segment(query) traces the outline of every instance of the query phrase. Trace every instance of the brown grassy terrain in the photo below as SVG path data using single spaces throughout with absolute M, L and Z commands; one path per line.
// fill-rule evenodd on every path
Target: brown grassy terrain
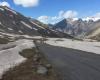
M 0 38 L 0 44 L 8 44 L 6 43 L 11 42 L 6 38 Z
M 41 54 L 37 53 L 35 48 L 31 49 L 26 49 L 21 52 L 20 51 L 20 55 L 21 55 L 26 58 L 27 58 L 27 60 L 18 66 L 17 66 L 13 68 L 12 68 L 4 74 L 2 79 L 0 80 L 58 80 L 57 77 L 57 76 L 52 68 L 50 70 L 49 68 L 48 75 L 40 75 L 36 73 L 36 69 L 37 63 L 38 65 L 41 61 L 42 65 L 46 65 L 44 64 L 48 63 L 46 59 L 42 56 L 41 55 L 41 60 L 37 62 L 35 61 L 33 61 L 33 57 L 35 54 L 39 54 L 39 55 Z
M 100 34 L 97 35 L 89 38 L 95 40 L 100 41 Z

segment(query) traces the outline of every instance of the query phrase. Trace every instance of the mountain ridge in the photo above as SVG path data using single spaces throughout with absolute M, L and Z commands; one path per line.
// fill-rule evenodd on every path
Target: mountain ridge
M 16 10 L 13 10 L 5 6 L 0 6 L 0 32 L 14 34 L 26 35 L 35 36 L 41 36 L 56 37 L 67 37 L 67 35 L 68 35 L 68 39 L 70 36 L 72 39 L 72 36 L 71 36 L 67 34 L 60 32 L 56 30 L 50 29 L 48 26 L 48 25 L 42 23 L 37 20 L 30 18 L 26 17 L 20 13 L 15 11 Z
M 63 20 L 59 22 L 54 25 L 53 29 L 66 33 L 76 37 L 83 38 L 92 34 L 89 33 L 95 32 L 93 31 L 97 29 L 100 28 L 100 20 L 94 21 L 92 19 L 88 21 L 87 21 L 80 19 L 76 20 L 70 19 L 63 19 Z M 98 33 L 99 33 L 99 32 L 98 31 Z

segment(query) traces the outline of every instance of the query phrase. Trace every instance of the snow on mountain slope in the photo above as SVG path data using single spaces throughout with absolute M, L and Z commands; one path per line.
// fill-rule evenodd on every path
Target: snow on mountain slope
M 85 20 L 80 19 L 76 20 L 70 19 L 65 19 L 61 21 L 56 24 L 55 24 L 53 28 L 56 30 L 62 31 L 62 32 L 70 34 L 76 37 L 84 38 L 84 36 L 85 38 L 88 34 L 93 35 L 89 33 L 94 32 L 96 32 L 93 30 L 97 30 L 95 29 L 100 28 L 100 20 L 99 19 L 95 20 L 91 19 Z
M 31 29 L 32 29 L 32 27 L 23 21 L 20 21 L 22 24 Z
M 38 36 L 41 34 L 37 33 L 39 32 L 35 30 L 31 27 L 36 27 L 36 25 L 34 25 L 30 22 L 28 18 L 17 12 L 5 6 L 0 6 L 0 24 L 1 22 L 0 27 L 0 31 L 3 32 L 10 33 L 21 34 L 25 35 L 25 34 L 29 35 L 33 35 Z M 20 31 L 22 32 L 19 32 Z
M 41 36 L 56 37 L 64 37 L 65 35 L 69 35 L 67 34 L 63 34 L 58 31 L 58 33 L 56 30 L 56 32 L 53 30 L 49 29 L 48 25 L 42 23 L 37 20 L 30 18 L 26 17 L 18 12 L 15 11 L 5 6 L 0 6 L 0 32 L 13 34 L 24 35 L 37 36 Z
M 63 38 L 61 37 L 70 38 L 74 38 L 66 33 L 61 32 L 57 30 L 55 30 L 51 28 L 48 28 L 50 27 L 46 24 L 42 24 L 44 23 L 37 21 L 39 20 L 31 19 L 30 18 L 30 22 L 39 27 L 37 28 L 39 33 L 43 36 L 46 35 L 44 36 L 52 37 L 56 37 Z
M 17 12 L 7 7 L 4 8 L 7 10 L 8 10 L 17 15 Z
M 32 21 L 31 22 L 31 23 L 39 27 L 39 28 L 46 29 L 44 27 L 39 25 Z
M 75 20 L 69 19 L 65 19 L 59 22 L 60 23 L 55 24 L 54 29 L 59 30 L 65 33 L 72 34 L 70 35 L 77 36 L 82 34 L 88 29 L 87 25 L 87 22 L 86 22 L 81 19 Z

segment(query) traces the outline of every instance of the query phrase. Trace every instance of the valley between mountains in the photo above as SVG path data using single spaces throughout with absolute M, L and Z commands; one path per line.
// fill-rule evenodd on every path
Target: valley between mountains
M 27 17 L 20 13 L 12 9 L 5 6 L 0 6 L 0 80 L 100 80 L 100 20 L 96 21 L 90 20 L 89 21 L 85 21 L 81 19 L 76 20 L 70 19 L 65 19 L 53 25 L 54 24 L 45 24 L 35 19 L 28 17 Z

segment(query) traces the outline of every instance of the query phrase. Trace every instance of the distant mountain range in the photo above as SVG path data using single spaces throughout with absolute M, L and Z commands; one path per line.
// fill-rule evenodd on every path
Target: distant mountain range
M 72 37 L 81 38 L 89 38 L 93 39 L 100 40 L 100 20 L 96 21 L 94 21 L 91 19 L 88 21 L 87 21 L 80 19 L 76 20 L 70 19 L 65 19 L 59 22 L 54 25 L 50 24 L 46 25 L 48 24 L 43 24 L 43 23 L 35 19 L 34 19 L 27 17 L 26 17 L 20 13 L 15 11 L 15 10 L 9 8 L 5 6 L 0 6 L 0 33 L 5 33 L 16 34 L 23 35 L 38 36 L 56 37 L 57 38 L 74 38 Z
M 5 6 L 0 6 L 0 33 L 6 33 L 15 34 L 26 35 L 37 36 L 41 36 L 56 37 L 64 37 L 68 38 L 73 37 L 65 33 L 55 30 L 52 29 L 48 27 L 48 25 L 42 23 L 37 20 L 27 17 L 26 17 L 20 13 L 15 11 L 16 10 L 13 10 Z
M 54 25 L 53 24 L 53 29 L 66 33 L 79 38 L 89 38 L 96 39 L 100 39 L 100 20 L 94 21 L 91 19 L 88 21 L 80 19 L 76 20 L 70 19 L 65 19 L 61 21 Z

